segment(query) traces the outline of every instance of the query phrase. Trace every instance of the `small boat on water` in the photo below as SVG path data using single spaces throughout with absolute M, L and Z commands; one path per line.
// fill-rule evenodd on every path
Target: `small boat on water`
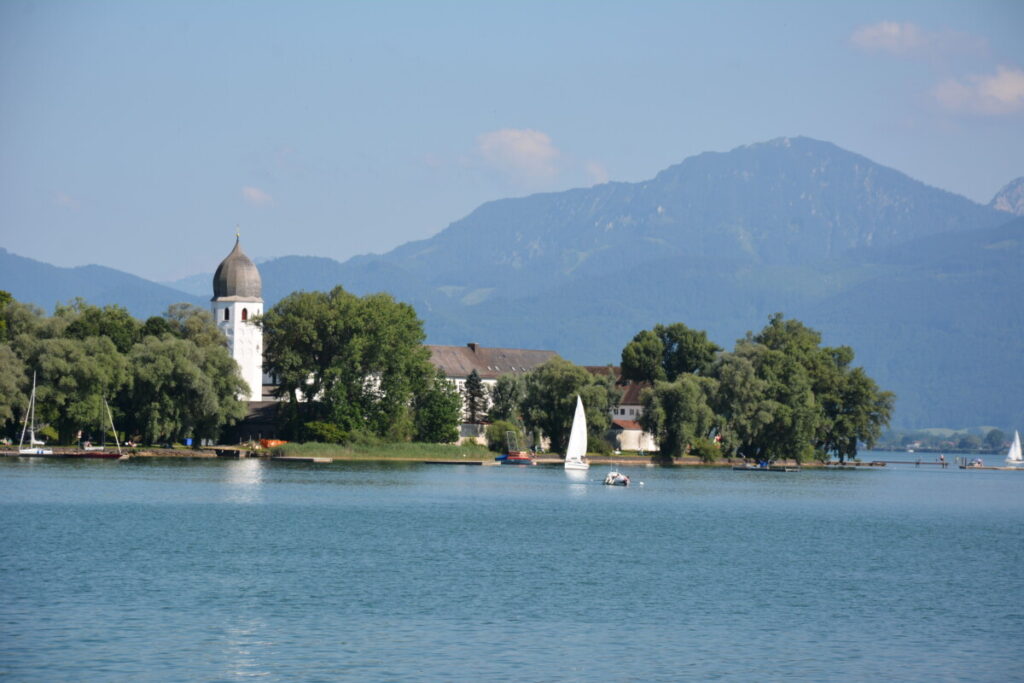
M 1019 431 L 1015 430 L 1013 442 L 1009 450 L 1005 461 L 1008 466 L 1015 467 L 1024 467 L 1024 455 L 1022 455 L 1022 448 Z
M 586 458 L 586 452 L 588 447 L 586 417 L 581 398 L 577 395 L 576 406 L 568 444 L 565 455 L 564 469 L 569 470 L 588 470 L 590 465 Z
M 535 463 L 529 452 L 519 451 L 508 451 L 510 452 L 495 457 L 495 460 L 502 464 L 515 465 L 534 465 Z
M 630 486 L 630 480 L 629 476 L 616 470 L 610 470 L 607 474 L 603 482 L 604 485 L 619 486 Z

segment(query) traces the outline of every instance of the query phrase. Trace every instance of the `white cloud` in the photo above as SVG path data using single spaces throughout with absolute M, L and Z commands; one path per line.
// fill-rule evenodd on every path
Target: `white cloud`
M 584 163 L 584 169 L 592 184 L 595 185 L 607 183 L 609 180 L 609 174 L 607 169 L 602 163 L 594 161 Z
M 488 165 L 512 176 L 520 181 L 533 182 L 550 180 L 558 175 L 558 162 L 561 152 L 553 145 L 549 136 L 542 132 L 529 129 L 503 129 L 480 134 L 477 139 L 477 152 L 482 160 Z
M 877 52 L 904 53 L 919 49 L 927 42 L 924 32 L 916 24 L 885 21 L 874 24 L 860 27 L 853 32 L 850 39 L 854 45 L 864 50 Z
M 960 80 L 950 79 L 943 82 L 934 88 L 933 95 L 943 106 L 954 111 L 990 115 L 1010 114 L 1024 109 L 1024 71 L 1018 67 L 999 65 L 993 75 L 972 75 Z
M 80 202 L 73 197 L 62 192 L 59 192 L 54 200 L 57 205 L 74 210 L 80 209 Z
M 867 52 L 886 53 L 899 56 L 928 57 L 968 53 L 984 53 L 988 51 L 988 45 L 985 39 L 966 33 L 952 30 L 930 31 L 912 23 L 906 22 L 882 21 L 877 23 L 859 27 L 850 35 L 850 41 L 854 46 Z
M 273 198 L 266 192 L 256 187 L 247 186 L 242 188 L 241 193 L 243 198 L 251 204 L 259 206 L 271 204 L 273 202 Z

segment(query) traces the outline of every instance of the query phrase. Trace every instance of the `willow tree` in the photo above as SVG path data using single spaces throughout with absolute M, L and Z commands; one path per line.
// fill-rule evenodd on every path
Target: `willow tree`
M 669 462 L 685 454 L 690 446 L 701 440 L 707 440 L 719 426 L 719 420 L 711 406 L 711 398 L 717 390 L 718 382 L 712 379 L 685 373 L 672 382 L 658 381 L 643 393 L 643 412 L 640 418 L 640 423 L 644 430 L 654 435 L 659 445 L 659 460 Z
M 882 391 L 861 367 L 852 367 L 853 351 L 848 347 L 822 347 L 820 333 L 798 321 L 774 314 L 762 331 L 739 341 L 733 353 L 721 355 L 711 373 L 720 383 L 714 402 L 716 411 L 724 417 L 723 434 L 727 447 L 742 456 L 760 461 L 783 459 L 803 460 L 815 455 L 822 458 L 834 455 L 841 459 L 855 457 L 859 443 L 873 444 L 891 418 L 895 396 L 890 392 Z

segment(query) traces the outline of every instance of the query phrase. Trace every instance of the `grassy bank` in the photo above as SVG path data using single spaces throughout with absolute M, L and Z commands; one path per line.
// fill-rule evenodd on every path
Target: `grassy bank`
M 339 460 L 397 460 L 418 461 L 435 460 L 456 461 L 467 460 L 478 461 L 482 460 L 487 461 L 493 460 L 494 454 L 482 446 L 469 444 L 460 446 L 445 444 L 408 443 L 366 444 L 343 445 L 319 443 L 289 443 L 273 449 L 272 456 L 312 458 L 329 458 Z

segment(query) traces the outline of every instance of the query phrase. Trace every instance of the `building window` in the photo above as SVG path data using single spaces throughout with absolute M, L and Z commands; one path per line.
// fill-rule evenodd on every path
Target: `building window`
M 248 313 L 247 308 L 243 308 L 242 311 L 241 315 L 241 319 L 243 322 L 248 320 Z
M 230 318 L 230 309 L 226 308 L 224 310 L 224 321 L 228 321 Z

